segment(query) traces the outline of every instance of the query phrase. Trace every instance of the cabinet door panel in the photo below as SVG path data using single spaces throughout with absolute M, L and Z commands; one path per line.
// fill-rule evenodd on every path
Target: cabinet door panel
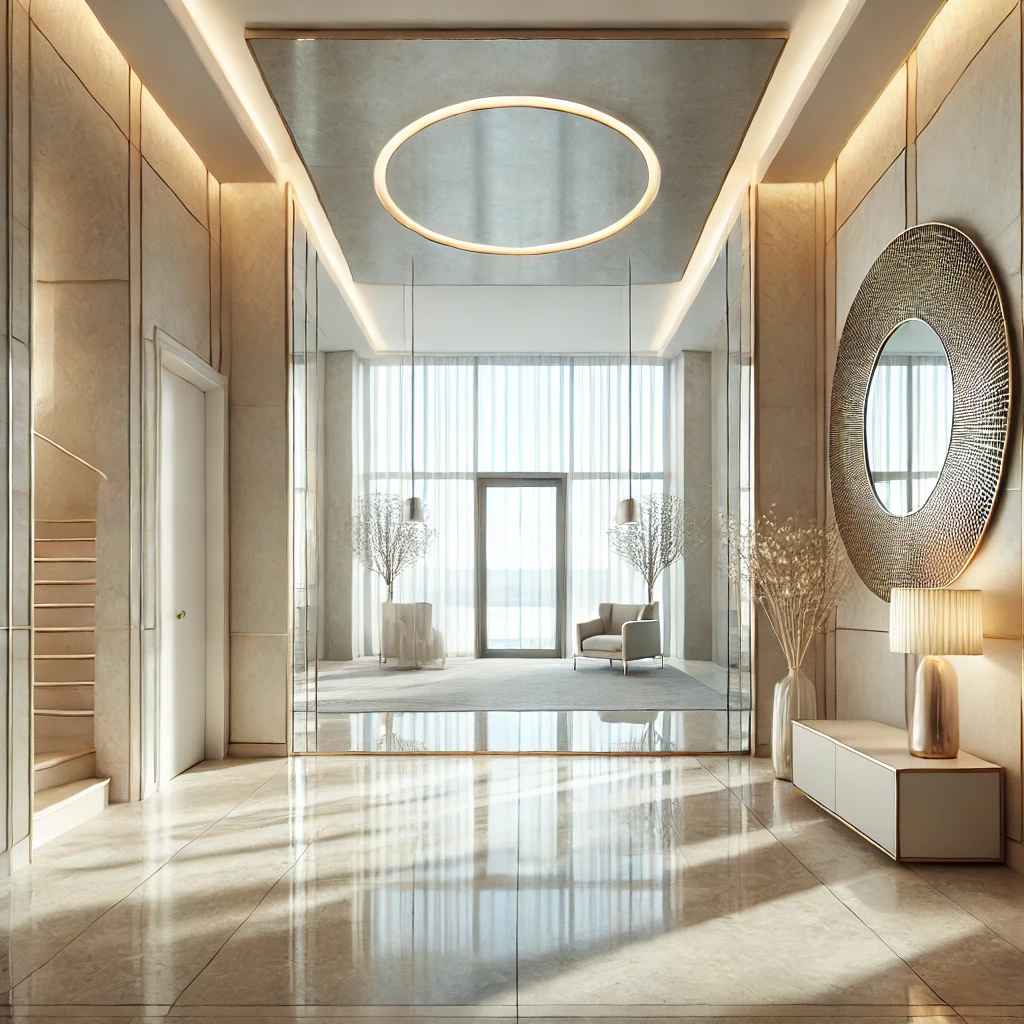
M 793 729 L 793 772 L 794 784 L 798 788 L 829 809 L 835 811 L 835 759 L 836 745 L 833 740 L 818 733 L 795 725 Z
M 895 857 L 896 831 L 896 777 L 893 771 L 846 748 L 836 747 L 835 776 L 836 813 Z

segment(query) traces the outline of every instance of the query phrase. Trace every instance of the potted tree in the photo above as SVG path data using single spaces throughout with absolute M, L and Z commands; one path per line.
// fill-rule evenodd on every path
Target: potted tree
M 387 597 L 382 606 L 382 659 L 386 661 L 386 639 L 392 619 L 391 610 L 393 603 L 395 579 L 422 558 L 433 539 L 433 533 L 420 522 L 405 521 L 401 497 L 393 494 L 371 493 L 357 497 L 347 531 L 353 553 L 367 569 L 380 575 L 386 587 Z

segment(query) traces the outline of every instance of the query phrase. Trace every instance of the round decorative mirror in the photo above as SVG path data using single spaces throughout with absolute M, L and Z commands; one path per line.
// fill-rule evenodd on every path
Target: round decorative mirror
M 849 311 L 838 348 L 831 398 L 829 445 L 831 491 L 836 520 L 850 559 L 864 583 L 886 601 L 892 587 L 939 588 L 949 586 L 967 567 L 982 540 L 996 501 L 1003 472 L 1011 409 L 1011 363 L 1008 331 L 998 285 L 982 253 L 966 234 L 948 225 L 929 223 L 906 230 L 885 248 L 864 278 Z
M 945 348 L 935 331 L 924 320 L 913 318 L 902 323 L 889 335 L 880 351 L 868 385 L 865 419 L 865 441 L 867 470 L 878 502 L 892 515 L 902 516 L 918 511 L 932 494 L 947 456 L 953 421 L 953 384 L 951 368 Z

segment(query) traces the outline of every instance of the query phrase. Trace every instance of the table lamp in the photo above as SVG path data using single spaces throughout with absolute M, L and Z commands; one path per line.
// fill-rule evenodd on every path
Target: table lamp
M 911 754 L 922 758 L 955 758 L 959 750 L 959 723 L 958 684 L 955 670 L 943 655 L 981 655 L 983 640 L 981 590 L 966 590 L 906 588 L 895 587 L 890 592 L 890 651 L 922 655 L 916 677 L 913 708 L 908 730 L 908 746 Z

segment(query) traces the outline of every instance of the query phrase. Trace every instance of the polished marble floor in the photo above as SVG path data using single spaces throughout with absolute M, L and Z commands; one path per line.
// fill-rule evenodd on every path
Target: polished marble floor
M 768 762 L 731 755 L 699 757 L 332 757 L 205 763 L 141 804 L 121 805 L 40 850 L 34 863 L 0 887 L 0 1013 L 42 1018 L 249 1020 L 396 1018 L 467 1019 L 789 1018 L 962 1019 L 993 1024 L 1024 1016 L 1024 878 L 1003 867 L 897 866 L 770 775 Z

